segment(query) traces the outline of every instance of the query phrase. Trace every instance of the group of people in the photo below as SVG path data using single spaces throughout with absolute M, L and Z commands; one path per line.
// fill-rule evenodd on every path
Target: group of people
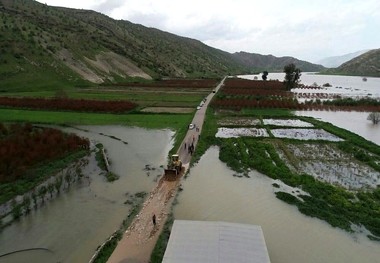
M 193 143 L 189 144 L 188 148 L 186 142 L 184 145 L 185 151 L 187 149 L 189 154 L 191 154 L 192 155 L 194 151 L 194 147 L 195 148 Z M 194 138 L 193 141 L 194 143 Z

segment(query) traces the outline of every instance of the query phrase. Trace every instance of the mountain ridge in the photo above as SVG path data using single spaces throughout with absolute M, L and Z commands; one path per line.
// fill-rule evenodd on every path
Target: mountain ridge
M 367 52 L 344 63 L 340 66 L 336 68 L 327 70 L 322 73 L 327 74 L 335 74 L 348 75 L 374 77 L 380 77 L 380 48 L 378 49 L 374 49 Z
M 317 63 L 322 65 L 328 68 L 335 68 L 340 66 L 344 63 L 350 60 L 367 52 L 371 50 L 369 49 L 365 49 L 367 50 L 362 50 L 345 54 L 336 56 L 327 57 L 320 60 Z
M 271 55 L 265 55 L 254 53 L 250 53 L 241 51 L 233 54 L 234 57 L 241 63 L 249 67 L 259 71 L 261 70 L 282 71 L 285 65 L 293 63 L 304 72 L 317 72 L 325 68 L 321 65 L 317 65 L 306 61 L 296 59 L 296 58 L 288 56 L 278 57 Z

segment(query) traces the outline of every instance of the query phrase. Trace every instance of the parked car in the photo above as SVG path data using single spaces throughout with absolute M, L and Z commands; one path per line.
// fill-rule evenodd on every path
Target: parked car
M 199 110 L 201 107 L 202 106 L 197 106 L 197 110 Z
M 191 123 L 190 125 L 189 123 L 189 129 L 191 130 L 195 128 L 195 125 Z

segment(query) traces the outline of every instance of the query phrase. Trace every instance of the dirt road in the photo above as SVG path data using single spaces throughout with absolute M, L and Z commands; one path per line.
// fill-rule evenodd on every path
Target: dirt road
M 135 218 L 130 226 L 124 234 L 122 239 L 107 262 L 110 263 L 148 263 L 150 260 L 150 256 L 161 232 L 172 204 L 173 199 L 180 183 L 180 179 L 173 181 L 164 180 L 162 177 L 156 187 L 151 191 L 140 212 Z M 195 149 L 202 129 L 208 104 L 216 93 L 212 93 L 207 96 L 206 101 L 202 107 L 196 112 L 192 122 L 197 128 L 192 129 L 188 131 L 177 153 L 179 154 L 185 168 L 186 174 L 191 159 L 191 155 L 188 151 L 189 145 L 193 144 Z M 217 92 L 224 82 L 225 78 L 218 84 L 215 90 Z M 156 225 L 153 224 L 153 214 L 156 218 Z

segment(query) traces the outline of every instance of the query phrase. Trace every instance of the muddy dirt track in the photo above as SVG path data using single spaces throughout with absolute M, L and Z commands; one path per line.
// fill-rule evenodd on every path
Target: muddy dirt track
M 140 212 L 135 218 L 128 229 L 124 234 L 122 239 L 107 262 L 110 263 L 148 263 L 150 260 L 150 256 L 161 232 L 172 204 L 173 198 L 176 194 L 181 178 L 171 181 L 167 180 L 162 176 L 155 188 L 151 191 Z M 189 145 L 193 144 L 195 149 L 202 130 L 205 115 L 209 102 L 216 93 L 211 93 L 207 97 L 207 99 L 203 106 L 196 112 L 192 122 L 197 128 L 189 129 L 177 153 L 182 161 L 185 169 L 182 175 L 188 171 L 191 155 L 188 151 Z M 223 85 L 225 78 L 217 85 L 216 92 Z M 153 224 L 153 215 L 156 215 L 156 225 Z

